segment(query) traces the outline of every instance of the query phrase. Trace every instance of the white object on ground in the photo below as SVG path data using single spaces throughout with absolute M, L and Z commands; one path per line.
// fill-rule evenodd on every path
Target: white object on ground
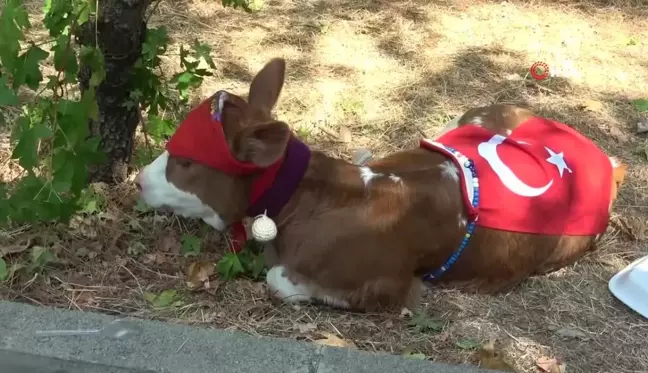
M 277 233 L 277 229 L 276 225 L 273 220 L 268 217 L 264 214 L 257 216 L 252 224 L 251 231 L 254 239 L 259 242 L 268 242 L 272 240 L 276 237 Z
M 39 330 L 34 333 L 38 336 L 45 337 L 73 336 L 98 335 L 111 338 L 120 339 L 124 338 L 130 335 L 138 333 L 139 329 L 132 323 L 122 320 L 115 320 L 102 329 L 87 329 L 65 330 Z
M 608 287 L 612 294 L 622 302 L 635 311 L 644 317 L 648 319 L 648 255 L 638 259 L 613 276 L 608 283 Z

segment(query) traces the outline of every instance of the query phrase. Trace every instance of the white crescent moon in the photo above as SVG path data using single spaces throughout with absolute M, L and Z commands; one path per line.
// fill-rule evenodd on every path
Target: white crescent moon
M 506 137 L 499 135 L 495 135 L 487 142 L 483 142 L 478 145 L 478 154 L 484 158 L 488 163 L 499 178 L 503 185 L 507 187 L 512 192 L 518 195 L 528 197 L 536 197 L 542 195 L 550 188 L 553 183 L 553 178 L 549 183 L 542 187 L 538 188 L 529 186 L 519 179 L 515 174 L 500 158 L 497 153 L 497 146 L 501 144 L 506 138 Z

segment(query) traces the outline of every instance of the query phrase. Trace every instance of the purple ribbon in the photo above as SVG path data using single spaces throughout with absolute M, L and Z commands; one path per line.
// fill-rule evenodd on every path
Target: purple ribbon
M 268 217 L 276 217 L 291 198 L 298 187 L 306 171 L 309 164 L 311 153 L 307 145 L 293 137 L 288 144 L 284 161 L 275 178 L 274 182 L 256 202 L 247 209 L 247 216 L 255 217 L 265 212 Z

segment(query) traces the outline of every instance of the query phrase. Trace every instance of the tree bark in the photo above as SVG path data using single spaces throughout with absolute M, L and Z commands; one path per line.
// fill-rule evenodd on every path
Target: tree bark
M 101 0 L 99 4 L 97 24 L 90 20 L 77 35 L 77 40 L 81 45 L 92 46 L 99 45 L 103 53 L 106 77 L 96 90 L 96 97 L 99 110 L 98 121 L 90 120 L 89 126 L 90 136 L 100 136 L 99 150 L 108 157 L 104 163 L 89 168 L 89 182 L 105 182 L 111 184 L 126 180 L 127 166 L 132 153 L 135 132 L 140 116 L 138 103 L 127 104 L 130 99 L 130 93 L 133 88 L 131 82 L 131 75 L 134 64 L 141 54 L 142 47 L 146 34 L 145 12 L 150 2 L 146 0 Z M 81 91 L 88 89 L 91 72 L 90 67 L 82 66 L 78 75 Z

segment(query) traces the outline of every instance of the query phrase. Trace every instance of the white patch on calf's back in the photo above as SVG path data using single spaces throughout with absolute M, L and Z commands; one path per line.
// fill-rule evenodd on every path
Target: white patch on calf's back
M 380 177 L 387 176 L 393 182 L 397 184 L 402 184 L 402 178 L 392 173 L 387 175 L 380 173 L 375 172 L 366 166 L 360 166 L 359 169 L 360 177 L 362 180 L 365 188 L 369 186 L 373 180 Z
M 470 123 L 474 125 L 482 126 L 484 123 L 484 119 L 482 116 L 478 115 L 473 117 L 472 116 Z M 486 113 L 482 113 L 482 115 L 486 115 Z
M 467 221 L 464 217 L 462 213 L 459 213 L 458 216 L 458 224 L 460 228 L 463 228 L 467 226 Z
M 360 176 L 366 188 L 369 184 L 370 184 L 372 180 L 378 177 L 383 176 L 383 174 L 373 172 L 370 168 L 366 166 L 361 166 L 363 167 L 359 167 L 360 172 Z
M 184 191 L 178 188 L 166 179 L 166 172 L 169 156 L 168 151 L 165 151 L 151 163 L 143 168 L 138 176 L 142 197 L 147 204 L 154 208 L 168 207 L 176 214 L 187 217 L 194 218 L 201 218 L 208 224 L 218 230 L 222 230 L 226 227 L 219 215 L 209 206 L 203 203 L 195 194 Z
M 451 161 L 448 160 L 443 162 L 440 166 L 442 175 L 443 175 L 451 179 L 456 182 L 460 181 L 459 180 L 459 170 L 455 164 Z

